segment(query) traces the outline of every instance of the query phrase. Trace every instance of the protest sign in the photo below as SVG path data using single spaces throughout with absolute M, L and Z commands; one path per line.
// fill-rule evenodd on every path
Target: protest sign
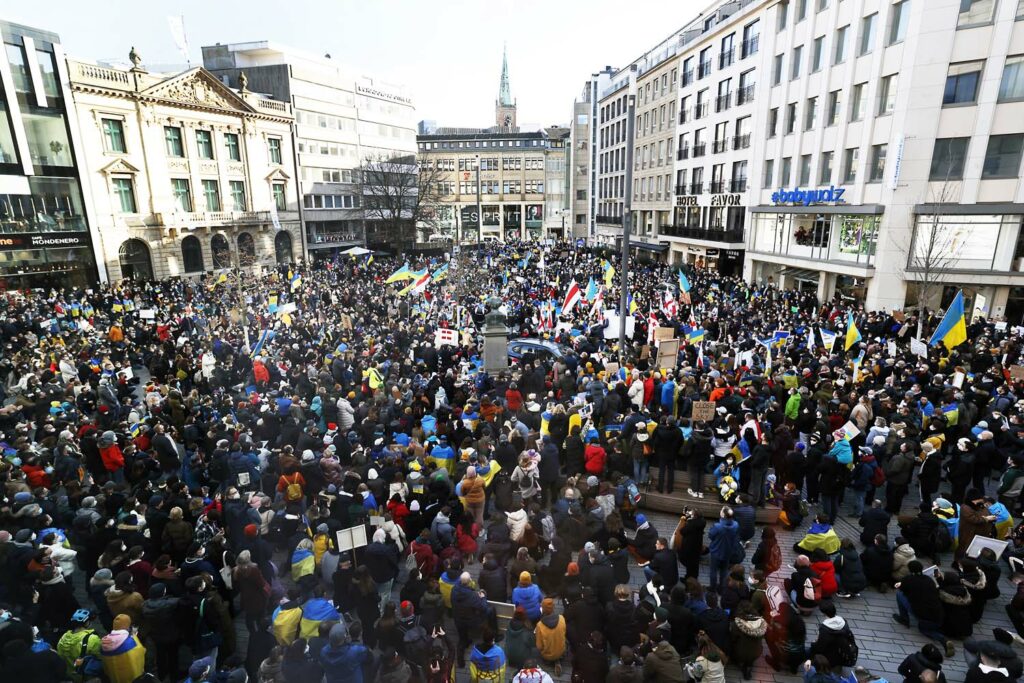
M 716 407 L 715 402 L 711 401 L 694 401 L 692 408 L 692 414 L 693 420 L 700 421 L 710 421 L 714 419 Z

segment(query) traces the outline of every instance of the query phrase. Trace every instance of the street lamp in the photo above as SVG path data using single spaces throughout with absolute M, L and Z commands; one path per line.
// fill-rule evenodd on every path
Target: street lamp
M 632 227 L 633 169 L 635 116 L 636 95 L 633 91 L 636 83 L 630 85 L 630 93 L 627 100 L 625 179 L 625 191 L 622 221 L 623 230 L 620 267 L 621 289 L 619 319 L 619 364 L 624 367 L 626 358 L 625 352 L 626 346 L 626 317 L 629 313 L 629 285 L 628 281 L 629 273 L 630 240 Z

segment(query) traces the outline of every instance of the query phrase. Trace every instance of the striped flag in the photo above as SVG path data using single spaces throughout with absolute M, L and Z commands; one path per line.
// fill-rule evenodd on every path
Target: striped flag
M 568 315 L 579 302 L 582 295 L 579 286 L 574 278 L 570 283 L 565 297 L 563 301 L 562 310 L 562 314 Z
M 272 330 L 268 329 L 264 329 L 261 334 L 256 344 L 253 348 L 250 354 L 250 358 L 254 358 L 260 354 L 266 343 L 273 339 L 276 333 Z

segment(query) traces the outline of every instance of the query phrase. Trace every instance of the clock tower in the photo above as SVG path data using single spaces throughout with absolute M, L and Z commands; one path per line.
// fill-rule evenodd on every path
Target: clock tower
M 495 103 L 496 117 L 496 124 L 499 129 L 513 131 L 518 130 L 516 118 L 516 102 L 511 98 L 507 62 L 507 49 L 503 49 L 503 59 L 498 98 Z

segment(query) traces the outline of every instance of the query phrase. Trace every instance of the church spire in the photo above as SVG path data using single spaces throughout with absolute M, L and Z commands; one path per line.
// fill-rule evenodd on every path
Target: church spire
M 498 102 L 499 106 L 513 106 L 513 102 L 511 97 L 507 61 L 507 46 L 503 46 L 503 61 L 500 82 Z

